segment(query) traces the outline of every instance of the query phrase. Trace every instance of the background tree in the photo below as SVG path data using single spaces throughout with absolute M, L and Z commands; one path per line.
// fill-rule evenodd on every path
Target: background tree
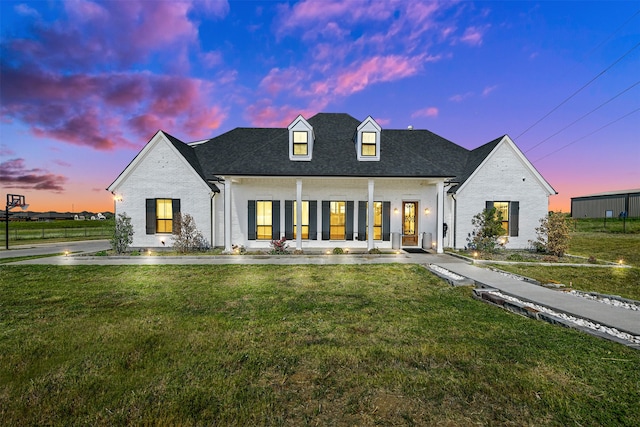
M 200 231 L 196 227 L 195 221 L 191 215 L 187 214 L 180 214 L 174 219 L 173 228 L 173 246 L 175 250 L 181 253 L 185 253 L 199 251 L 203 251 L 209 249 L 209 244 Z
M 134 230 L 131 222 L 131 218 L 127 216 L 126 212 L 117 215 L 113 235 L 110 241 L 112 249 L 118 254 L 125 253 L 133 241 Z
M 475 215 L 471 220 L 472 224 L 475 228 L 467 238 L 469 248 L 477 250 L 481 252 L 494 253 L 499 246 L 506 244 L 508 238 L 504 237 L 505 231 L 502 225 L 502 213 L 495 208 L 485 209 L 481 212 Z M 501 243 L 498 242 L 501 238 Z
M 545 252 L 560 257 L 564 256 L 569 245 L 570 239 L 570 219 L 564 214 L 560 212 L 550 212 L 547 216 L 540 219 L 540 226 L 536 228 L 537 238 L 533 245 L 538 252 Z

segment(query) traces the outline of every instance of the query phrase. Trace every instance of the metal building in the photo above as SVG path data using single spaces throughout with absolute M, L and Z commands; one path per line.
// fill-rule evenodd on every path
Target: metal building
M 620 217 L 625 214 L 629 217 L 640 217 L 640 189 L 615 191 L 571 198 L 571 216 L 574 218 L 593 218 Z

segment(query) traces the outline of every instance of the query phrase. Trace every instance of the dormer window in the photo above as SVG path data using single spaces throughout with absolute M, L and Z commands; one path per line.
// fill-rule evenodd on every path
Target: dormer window
M 376 132 L 362 132 L 362 136 L 361 155 L 364 156 L 376 156 L 377 152 Z
M 294 156 L 308 156 L 308 131 L 293 131 L 293 152 Z
M 356 150 L 358 161 L 380 161 L 380 156 L 381 128 L 370 115 L 369 117 L 358 126 L 356 133 Z
M 309 123 L 300 115 L 288 126 L 289 136 L 289 158 L 293 161 L 310 161 L 312 157 L 314 137 L 313 129 Z

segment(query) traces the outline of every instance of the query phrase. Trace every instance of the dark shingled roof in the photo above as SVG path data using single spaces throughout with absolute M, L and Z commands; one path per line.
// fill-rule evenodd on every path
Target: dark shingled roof
M 166 132 L 162 131 L 167 138 L 172 144 L 188 162 L 203 180 L 214 192 L 220 192 L 219 188 L 214 184 L 208 181 L 204 173 L 200 163 L 194 151 L 194 148 L 184 143 Z
M 427 130 L 382 130 L 380 144 L 380 161 L 358 161 L 354 140 L 360 121 L 347 114 L 335 113 L 320 113 L 307 120 L 314 130 L 315 138 L 311 161 L 290 161 L 289 156 L 289 134 L 287 128 L 237 128 L 202 143 L 190 146 L 167 134 L 168 138 L 205 181 L 226 175 L 263 176 L 315 176 L 448 178 L 457 183 L 463 183 L 494 148 L 502 137 L 470 151 Z

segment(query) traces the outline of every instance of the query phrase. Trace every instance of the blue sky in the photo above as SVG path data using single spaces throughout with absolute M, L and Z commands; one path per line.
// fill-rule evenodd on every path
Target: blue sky
M 371 115 L 385 128 L 424 128 L 471 149 L 507 133 L 560 194 L 551 198 L 551 209 L 568 211 L 570 197 L 612 190 L 640 188 L 640 1 L 550 1 L 450 2 L 330 0 L 293 2 L 225 1 L 166 2 L 162 1 L 79 1 L 59 2 L 1 1 L 0 56 L 0 174 L 3 191 L 24 194 L 34 210 L 112 210 L 112 199 L 105 189 L 159 128 L 187 142 L 209 138 L 239 126 L 285 126 L 299 114 L 309 117 L 318 112 L 346 112 L 361 120 Z

